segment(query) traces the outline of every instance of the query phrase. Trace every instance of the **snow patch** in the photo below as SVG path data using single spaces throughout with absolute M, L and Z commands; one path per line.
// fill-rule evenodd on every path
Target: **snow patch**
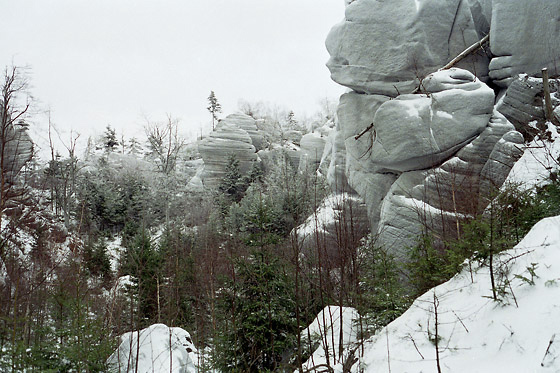
M 124 372 L 181 373 L 193 373 L 197 371 L 195 363 L 197 351 L 188 332 L 178 327 L 169 327 L 163 324 L 155 324 L 138 332 L 130 332 L 123 334 L 120 338 L 121 343 L 117 350 L 109 357 L 108 363 L 112 371 Z
M 529 190 L 539 186 L 545 185 L 548 182 L 551 171 L 558 171 L 560 168 L 560 163 L 558 160 L 560 156 L 560 135 L 556 127 L 551 123 L 547 121 L 547 126 L 548 130 L 551 134 L 552 141 L 544 140 L 533 140 L 530 144 L 526 146 L 523 155 L 514 165 L 505 181 L 504 185 L 516 185 L 525 190 Z
M 359 313 L 353 308 L 349 307 L 327 306 L 321 311 L 310 325 L 301 333 L 302 339 L 311 339 L 312 342 L 320 344 L 308 360 L 303 366 L 305 371 L 314 371 L 314 367 L 325 366 L 328 362 L 335 372 L 343 373 L 343 362 L 347 359 L 358 339 L 359 331 Z M 342 336 L 342 344 L 345 352 L 341 357 L 339 354 L 339 348 Z
M 357 196 L 354 196 L 347 193 L 342 193 L 340 194 L 333 194 L 324 199 L 321 204 L 317 209 L 315 213 L 308 217 L 306 221 L 301 225 L 297 229 L 298 236 L 303 237 L 311 236 L 317 232 L 325 233 L 328 227 L 340 221 L 341 218 L 344 211 L 341 207 L 348 201 L 352 202 L 361 203 L 361 199 Z

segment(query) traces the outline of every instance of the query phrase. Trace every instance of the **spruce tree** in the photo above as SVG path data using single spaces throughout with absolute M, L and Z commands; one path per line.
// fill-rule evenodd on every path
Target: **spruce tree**
M 248 258 L 241 258 L 235 262 L 235 280 L 231 280 L 220 296 L 220 304 L 223 312 L 222 331 L 216 344 L 217 356 L 216 366 L 224 371 L 241 372 L 261 372 L 278 370 L 283 362 L 282 355 L 294 348 L 296 327 L 294 294 L 291 283 L 279 258 L 271 250 L 259 248 L 254 250 Z
M 211 113 L 212 117 L 212 130 L 216 129 L 215 128 L 215 124 L 216 120 L 218 120 L 217 114 L 221 112 L 222 110 L 221 104 L 218 101 L 213 90 L 212 92 L 211 90 L 210 94 L 207 99 L 209 103 L 207 110 Z
M 220 192 L 227 196 L 231 201 L 236 202 L 240 201 L 243 196 L 247 186 L 244 180 L 240 170 L 240 162 L 234 154 L 231 154 L 228 160 L 228 163 L 226 167 L 226 173 L 221 183 L 218 188 L 219 192 Z
M 117 140 L 116 131 L 109 125 L 107 125 L 106 129 L 103 135 L 103 144 L 106 151 L 113 152 L 118 145 L 119 145 L 119 141 Z
M 124 258 L 121 259 L 121 274 L 126 275 L 130 275 L 134 285 L 129 290 L 137 299 L 138 308 L 137 310 L 142 328 L 158 320 L 158 286 L 161 274 L 161 259 L 151 242 L 150 236 L 145 230 L 141 230 L 137 236 L 134 245 L 125 252 Z

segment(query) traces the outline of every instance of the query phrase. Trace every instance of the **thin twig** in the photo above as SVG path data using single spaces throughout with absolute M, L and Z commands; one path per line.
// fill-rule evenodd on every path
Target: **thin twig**
M 547 348 L 545 353 L 541 362 L 541 366 L 545 367 L 544 366 L 544 360 L 548 354 L 551 346 L 553 343 L 555 338 L 555 334 L 552 335 Z
M 468 334 L 469 332 L 469 330 L 468 329 L 463 322 L 461 318 L 459 318 L 459 316 L 454 312 L 456 311 L 452 310 L 453 313 L 460 322 Z
M 419 350 L 411 334 L 408 334 L 408 336 L 412 342 L 416 350 L 423 360 L 425 359 L 424 357 Z

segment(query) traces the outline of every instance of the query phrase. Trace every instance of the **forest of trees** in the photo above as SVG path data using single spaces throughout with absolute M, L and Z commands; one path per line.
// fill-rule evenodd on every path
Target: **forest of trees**
M 31 156 L 25 123 L 20 123 L 27 113 L 24 76 L 15 68 L 5 70 L 2 83 L 0 138 L 0 371 L 56 372 L 61 371 L 108 371 L 106 360 L 117 346 L 119 335 L 157 323 L 180 327 L 190 332 L 199 351 L 199 370 L 253 372 L 298 370 L 315 347 L 314 342 L 300 333 L 324 307 L 331 305 L 355 307 L 363 317 L 361 328 L 363 338 L 402 314 L 415 296 L 451 277 L 462 265 L 464 259 L 476 253 L 478 260 L 492 265 L 492 255 L 515 244 L 539 218 L 559 213 L 560 189 L 557 181 L 533 194 L 509 190 L 494 202 L 492 215 L 480 215 L 462 222 L 462 239 L 448 242 L 445 250 L 434 246 L 428 231 L 412 251 L 409 263 L 398 263 L 386 250 L 375 246 L 375 237 L 368 235 L 367 228 L 354 223 L 351 208 L 338 223 L 336 247 L 327 247 L 319 232 L 312 247 L 301 247 L 297 227 L 313 214 L 330 189 L 318 173 L 297 172 L 286 156 L 279 158 L 265 173 L 257 164 L 248 174 L 242 174 L 235 156 L 229 158 L 226 175 L 216 190 L 190 191 L 182 165 L 197 152 L 178 135 L 178 120 L 170 116 L 166 122 L 146 125 L 145 139 L 118 139 L 115 130 L 108 125 L 100 139 L 91 142 L 82 156 L 71 141 L 64 156 L 53 150 L 48 163 Z M 299 124 L 292 111 L 279 120 L 266 114 L 265 108 L 244 104 L 244 111 L 260 119 L 263 127 L 298 131 L 313 130 Z M 209 111 L 216 120 L 219 106 L 213 92 Z M 494 296 L 497 301 L 504 289 L 493 282 Z M 328 122 L 331 112 L 321 118 Z

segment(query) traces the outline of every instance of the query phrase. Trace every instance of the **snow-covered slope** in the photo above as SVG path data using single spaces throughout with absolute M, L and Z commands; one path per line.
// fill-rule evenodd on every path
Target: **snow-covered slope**
M 362 371 L 372 373 L 376 372 L 437 372 L 436 348 L 435 341 L 437 337 L 441 372 L 465 373 L 488 372 L 560 372 L 560 216 L 541 220 L 515 248 L 502 254 L 498 261 L 506 268 L 510 284 L 503 287 L 506 293 L 499 302 L 493 301 L 488 267 L 475 267 L 472 274 L 467 268 L 446 283 L 434 288 L 416 300 L 408 311 L 365 343 L 365 355 L 359 364 L 354 364 L 352 371 Z
M 311 372 L 318 367 L 326 368 L 328 360 L 328 365 L 333 367 L 334 371 L 343 371 L 344 367 L 343 365 L 349 355 L 355 347 L 359 334 L 359 314 L 354 308 L 350 307 L 327 306 L 321 311 L 310 325 L 300 333 L 303 340 L 319 346 L 317 348 L 303 366 L 305 370 Z M 344 351 L 342 356 L 339 354 L 341 343 Z

